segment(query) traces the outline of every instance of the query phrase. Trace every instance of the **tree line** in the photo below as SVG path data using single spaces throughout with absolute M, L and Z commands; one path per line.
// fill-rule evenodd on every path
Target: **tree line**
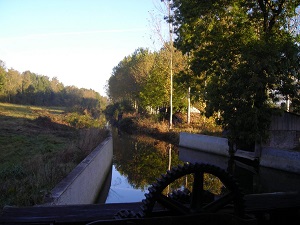
M 78 88 L 74 86 L 65 86 L 55 77 L 51 79 L 47 76 L 39 75 L 29 71 L 22 72 L 12 69 L 7 69 L 4 62 L 0 60 L 0 101 L 3 102 L 18 104 L 45 106 L 56 106 L 61 107 L 61 106 L 83 111 L 86 110 L 95 118 L 99 117 L 100 111 L 106 108 L 107 102 L 107 98 L 102 96 L 97 92 L 91 89 Z
M 157 52 L 151 52 L 149 49 L 141 48 L 136 49 L 131 55 L 125 57 L 117 66 L 113 68 L 112 74 L 107 83 L 107 96 L 114 102 L 130 101 L 141 112 L 147 110 L 157 110 L 158 108 L 169 107 L 170 91 L 169 82 L 170 82 L 168 57 L 169 51 L 168 47 L 166 47 Z M 187 57 L 183 55 L 180 51 L 175 51 L 173 59 L 173 70 L 178 73 L 187 66 Z M 174 95 L 174 107 L 178 108 L 178 110 L 186 105 L 184 102 L 185 91 L 179 88 Z M 180 83 L 176 83 L 175 86 L 180 85 Z
M 239 0 L 201 1 L 179 0 L 165 0 L 172 10 L 172 14 L 165 17 L 166 23 L 171 23 L 174 30 L 170 31 L 175 34 L 174 46 L 170 46 L 170 42 L 165 44 L 163 48 L 156 52 L 151 52 L 146 49 L 138 49 L 132 54 L 124 58 L 114 69 L 107 85 L 107 92 L 110 99 L 115 102 L 126 100 L 131 102 L 142 110 L 150 110 L 169 106 L 170 90 L 169 86 L 170 80 L 169 71 L 170 49 L 174 50 L 173 60 L 174 64 L 174 91 L 173 106 L 176 111 L 186 109 L 188 92 L 193 105 L 198 105 L 207 116 L 218 114 L 217 120 L 227 132 L 228 138 L 234 143 L 242 142 L 249 144 L 256 142 L 260 143 L 266 140 L 272 116 L 277 109 L 282 109 L 296 113 L 300 113 L 299 68 L 300 51 L 299 38 L 299 0 L 255 0 L 245 1 Z

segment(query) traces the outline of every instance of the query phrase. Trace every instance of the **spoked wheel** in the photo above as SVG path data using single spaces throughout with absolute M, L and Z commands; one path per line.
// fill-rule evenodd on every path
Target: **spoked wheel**
M 149 187 L 149 192 L 144 196 L 146 197 L 142 202 L 142 209 L 144 217 L 151 217 L 152 215 L 155 204 L 158 203 L 174 215 L 188 215 L 198 213 L 213 213 L 228 209 L 236 216 L 243 217 L 244 213 L 244 203 L 243 196 L 237 183 L 231 175 L 218 167 L 206 164 L 190 164 L 186 163 L 186 164 L 175 167 L 168 171 Z M 186 178 L 192 180 L 190 184 L 181 185 L 180 182 Z M 212 192 L 208 186 L 213 187 L 213 191 Z M 168 192 L 168 188 L 173 190 Z M 178 186 L 174 188 L 175 183 Z

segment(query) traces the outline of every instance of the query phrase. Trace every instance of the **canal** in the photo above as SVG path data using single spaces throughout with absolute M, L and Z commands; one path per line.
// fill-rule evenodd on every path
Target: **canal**
M 107 178 L 106 184 L 102 191 L 96 203 L 114 203 L 137 202 L 145 199 L 144 193 L 148 193 L 148 187 L 153 183 L 158 181 L 155 179 L 161 177 L 161 174 L 165 174 L 168 169 L 181 165 L 187 162 L 192 163 L 206 163 L 214 165 L 221 168 L 234 175 L 244 194 L 260 193 L 300 191 L 300 174 L 289 173 L 264 167 L 256 168 L 239 161 L 234 160 L 230 160 L 226 157 L 209 154 L 189 149 L 179 148 L 168 143 L 145 136 L 122 134 L 118 133 L 117 130 L 113 130 L 113 146 L 114 150 L 113 163 L 110 173 Z M 219 184 L 216 178 L 207 177 L 209 186 L 218 186 Z M 190 178 L 185 177 L 183 182 L 181 180 L 179 185 L 187 185 Z

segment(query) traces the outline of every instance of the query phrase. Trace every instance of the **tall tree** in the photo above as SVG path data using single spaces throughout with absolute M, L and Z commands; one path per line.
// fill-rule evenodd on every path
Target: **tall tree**
M 234 142 L 241 140 L 249 145 L 255 141 L 259 142 L 267 138 L 272 109 L 276 103 L 279 95 L 292 96 L 299 99 L 299 47 L 294 36 L 287 31 L 288 18 L 295 16 L 295 11 L 299 4 L 298 0 L 279 0 L 275 1 L 269 0 L 258 0 L 246 1 L 238 0 L 202 1 L 174 0 L 173 9 L 175 13 L 175 19 L 174 24 L 177 36 L 176 46 L 183 51 L 192 54 L 191 68 L 196 76 L 205 78 L 207 111 L 210 114 L 214 112 L 221 112 L 219 120 L 223 127 L 230 130 L 229 138 Z
M 163 47 L 157 52 L 152 53 L 147 50 L 139 48 L 132 54 L 124 58 L 113 70 L 112 76 L 108 79 L 107 90 L 108 95 L 113 102 L 120 102 L 124 100 L 130 100 L 138 104 L 143 109 L 147 108 L 156 109 L 161 107 L 170 108 L 170 79 L 169 48 L 167 47 Z M 173 68 L 174 76 L 185 67 L 186 61 L 186 57 L 182 55 L 181 51 L 177 51 L 175 50 L 173 54 Z M 182 95 L 181 88 L 176 89 L 176 83 L 174 87 L 176 91 L 174 94 L 174 108 L 179 109 L 181 103 Z
M 154 55 L 147 49 L 139 48 L 130 55 L 125 57 L 113 70 L 112 75 L 108 81 L 108 87 L 107 91 L 109 97 L 115 101 L 130 100 L 137 103 L 139 102 L 139 94 L 149 75 L 149 71 L 150 71 L 153 65 L 154 61 Z
M 5 75 L 6 71 L 5 70 L 5 66 L 4 62 L 0 60 L 0 94 L 2 93 L 4 89 L 5 79 Z
M 17 94 L 21 92 L 21 87 L 22 79 L 19 72 L 13 69 L 9 69 L 6 74 L 5 89 L 5 94 L 9 102 L 14 101 L 15 98 Z
M 117 102 L 119 101 L 131 99 L 132 96 L 130 91 L 132 90 L 132 86 L 133 86 L 135 82 L 134 81 L 130 75 L 129 69 L 130 65 L 129 64 L 131 60 L 131 56 L 127 56 L 121 61 L 120 61 L 118 65 L 113 68 L 112 74 L 108 81 L 107 90 L 107 94 L 112 101 Z

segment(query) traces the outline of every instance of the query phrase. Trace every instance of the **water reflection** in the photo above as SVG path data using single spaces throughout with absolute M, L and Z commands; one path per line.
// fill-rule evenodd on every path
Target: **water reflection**
M 165 173 L 168 168 L 175 166 L 181 163 L 178 157 L 178 151 L 176 147 L 169 144 L 169 143 L 160 141 L 146 136 L 136 136 L 124 134 L 120 134 L 117 130 L 113 130 L 113 146 L 114 150 L 111 185 L 106 202 L 106 203 L 131 202 L 140 201 L 145 198 L 144 194 L 148 192 L 148 188 L 160 175 Z
M 115 166 L 113 166 L 112 171 L 112 177 L 111 184 L 109 192 L 107 196 L 106 203 L 120 203 L 133 202 L 137 202 L 141 201 L 144 197 L 145 192 L 141 189 L 137 188 L 135 188 L 128 182 L 127 177 L 122 175 L 116 170 Z
M 119 135 L 115 129 L 113 135 L 114 153 L 110 188 L 105 203 L 111 203 L 134 202 L 140 201 L 145 198 L 144 193 L 148 192 L 148 187 L 170 168 L 186 162 L 195 162 L 213 164 L 233 174 L 238 180 L 245 194 L 252 193 L 276 192 L 285 191 L 298 191 L 300 188 L 300 175 L 288 173 L 281 171 L 265 168 L 256 169 L 252 167 L 236 161 L 229 161 L 227 157 L 220 156 L 201 152 L 189 149 L 178 148 L 167 143 L 151 138 L 143 136 L 134 136 L 125 134 Z
M 105 203 L 109 193 L 111 185 L 112 177 L 112 170 L 113 169 L 109 170 L 106 178 L 101 188 L 100 187 L 100 191 L 99 194 L 95 200 L 95 203 Z
M 260 193 L 279 192 L 300 191 L 300 174 L 290 173 L 286 172 L 269 168 L 263 167 L 256 168 L 235 160 L 230 160 L 226 157 L 217 155 L 184 148 L 179 148 L 179 158 L 183 161 L 194 163 L 196 162 L 201 163 L 205 163 L 212 164 L 221 168 L 231 173 L 238 181 L 245 194 Z
M 180 162 L 178 158 L 178 150 L 173 145 L 172 149 L 173 155 L 169 164 L 169 143 L 164 142 L 151 138 L 144 136 L 135 136 L 123 135 L 116 138 L 114 136 L 114 151 L 113 164 L 120 174 L 126 177 L 128 181 L 134 188 L 143 190 L 147 189 L 148 185 L 155 181 L 155 179 L 167 170 L 170 164 L 175 166 L 179 164 Z

